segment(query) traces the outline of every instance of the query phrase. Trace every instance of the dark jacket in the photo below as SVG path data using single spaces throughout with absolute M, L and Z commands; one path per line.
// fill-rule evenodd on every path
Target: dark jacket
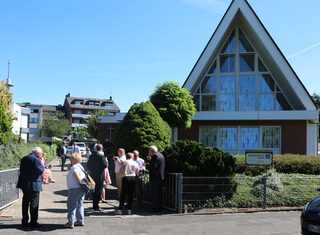
M 93 179 L 95 181 L 104 181 L 105 179 L 104 169 L 107 167 L 108 167 L 108 163 L 105 159 L 105 156 L 102 154 L 98 152 L 94 152 L 90 157 L 87 163 L 87 167 L 90 175 Z
M 41 163 L 39 158 L 34 155 L 36 154 L 31 153 L 21 159 L 20 168 L 20 172 L 18 180 L 17 187 L 24 190 L 37 191 L 42 191 L 42 179 L 41 177 L 44 170 L 44 166 Z
M 159 152 L 157 152 L 153 154 L 150 161 L 150 181 L 164 180 L 165 176 L 165 160 L 163 154 Z

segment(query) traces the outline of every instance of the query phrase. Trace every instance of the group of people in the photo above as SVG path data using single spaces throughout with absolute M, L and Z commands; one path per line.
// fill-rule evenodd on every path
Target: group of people
M 74 226 L 84 226 L 84 208 L 83 204 L 86 193 L 81 189 L 80 184 L 87 174 L 93 179 L 95 186 L 92 198 L 94 211 L 101 211 L 99 204 L 99 200 L 105 200 L 104 191 L 106 184 L 111 184 L 111 181 L 108 169 L 109 164 L 107 159 L 104 155 L 102 144 L 96 144 L 93 153 L 87 156 L 87 173 L 82 165 L 82 157 L 80 152 L 73 152 L 70 157 L 71 166 L 67 169 L 69 170 L 66 176 L 68 191 L 67 207 L 68 213 L 68 221 L 65 225 L 66 228 L 74 228 Z M 42 189 L 42 176 L 45 170 L 44 164 L 45 154 L 39 146 L 32 150 L 32 153 L 22 158 L 20 165 L 20 173 L 17 187 L 23 190 L 22 213 L 22 226 L 40 227 L 41 226 L 38 222 L 39 194 Z M 118 148 L 118 156 L 114 156 L 116 180 L 118 191 L 119 206 L 115 212 L 117 214 L 123 214 L 125 200 L 127 199 L 127 213 L 132 214 L 132 204 L 135 187 L 137 187 L 138 195 L 138 200 L 142 207 L 142 185 L 141 172 L 146 169 L 146 164 L 143 159 L 139 157 L 139 152 L 136 150 L 131 153 L 125 154 L 124 148 Z M 158 151 L 156 146 L 150 146 L 148 155 L 146 158 L 149 162 L 151 191 L 153 207 L 153 211 L 158 211 L 162 209 L 161 206 L 162 182 L 164 178 L 165 161 L 163 155 Z M 61 170 L 64 170 L 66 151 L 66 143 L 64 141 L 61 152 Z M 29 207 L 31 220 L 29 224 L 29 216 L 28 211 Z M 76 149 L 76 145 L 73 145 L 74 149 Z

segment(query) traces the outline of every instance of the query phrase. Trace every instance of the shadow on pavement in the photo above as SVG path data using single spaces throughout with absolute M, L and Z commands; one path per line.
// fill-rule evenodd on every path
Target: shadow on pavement
M 67 213 L 67 209 L 55 208 L 53 209 L 40 209 L 40 211 L 46 211 L 52 213 Z
M 5 225 L 0 225 L 0 230 L 5 229 L 16 229 L 22 231 L 36 231 L 45 232 L 54 231 L 60 229 L 65 229 L 63 224 L 42 224 L 43 226 L 39 228 L 35 228 L 27 227 L 24 228 L 20 225 L 22 224 L 9 224 Z
M 68 194 L 68 190 L 67 189 L 65 190 L 54 191 L 54 195 L 55 194 L 63 196 L 67 196 Z

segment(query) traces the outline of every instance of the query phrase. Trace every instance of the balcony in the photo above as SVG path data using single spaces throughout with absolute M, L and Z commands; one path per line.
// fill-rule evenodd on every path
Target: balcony
M 79 127 L 80 126 L 87 127 L 87 124 L 76 123 L 72 123 L 72 128 Z
M 91 114 L 82 114 L 72 113 L 72 118 L 81 118 L 86 119 L 92 116 Z

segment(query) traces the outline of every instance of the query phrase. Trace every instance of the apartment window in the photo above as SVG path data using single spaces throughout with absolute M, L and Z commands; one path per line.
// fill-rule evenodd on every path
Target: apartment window
M 113 103 L 105 103 L 104 106 L 107 107 L 113 107 Z
M 75 100 L 74 103 L 76 105 L 82 105 L 83 103 L 83 101 L 81 100 Z
M 88 105 L 90 106 L 94 106 L 95 104 L 95 102 L 93 101 L 89 101 Z
M 30 111 L 32 113 L 39 113 L 39 109 L 31 108 Z
M 83 113 L 82 110 L 74 110 L 74 112 L 72 113 L 77 114 L 82 114 Z
M 39 123 L 38 118 L 29 118 L 29 123 L 38 123 L 38 121 Z
M 73 118 L 72 123 L 80 123 L 80 119 L 74 119 Z

